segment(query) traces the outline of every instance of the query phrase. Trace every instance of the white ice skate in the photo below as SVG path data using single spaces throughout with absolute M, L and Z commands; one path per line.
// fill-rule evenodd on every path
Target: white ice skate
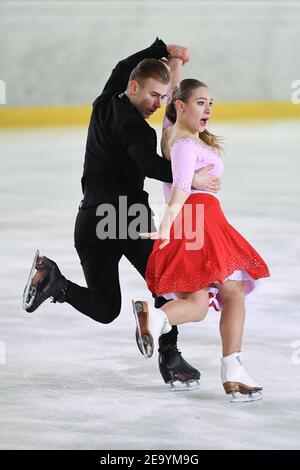
M 240 357 L 242 353 L 236 352 L 221 358 L 221 378 L 226 394 L 231 394 L 231 402 L 235 403 L 256 401 L 263 398 L 262 392 L 263 388 L 250 377 L 242 365 Z
M 160 309 L 156 309 L 148 305 L 148 303 L 143 301 L 132 301 L 134 315 L 136 320 L 137 327 L 136 328 L 136 341 L 139 349 L 146 359 L 153 356 L 158 348 L 158 340 L 160 335 L 167 333 L 172 329 L 164 312 Z

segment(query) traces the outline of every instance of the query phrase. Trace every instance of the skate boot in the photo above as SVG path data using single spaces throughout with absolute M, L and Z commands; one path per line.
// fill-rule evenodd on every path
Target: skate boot
M 161 309 L 156 309 L 148 305 L 148 303 L 143 301 L 132 301 L 134 315 L 136 320 L 137 327 L 136 328 L 136 341 L 139 349 L 146 359 L 153 356 L 158 346 L 158 339 L 161 334 L 169 332 L 171 327 L 165 314 Z
M 221 378 L 226 394 L 231 394 L 231 402 L 234 403 L 255 401 L 263 398 L 262 392 L 263 388 L 250 377 L 242 365 L 240 357 L 241 353 L 236 352 L 222 358 L 221 361 Z
M 67 281 L 65 278 L 60 272 L 55 262 L 49 259 L 44 256 L 40 257 L 38 249 L 37 250 L 29 276 L 28 281 L 25 287 L 23 295 L 23 308 L 28 312 L 34 312 L 47 298 L 51 297 L 53 302 L 64 302 L 66 298 L 67 288 Z
M 159 340 L 159 370 L 166 384 L 170 385 L 169 391 L 188 391 L 199 388 L 200 385 L 199 380 L 201 375 L 199 371 L 191 366 L 182 356 L 180 351 L 177 348 L 176 344 L 177 328 L 175 336 L 172 331 L 171 333 L 162 335 Z

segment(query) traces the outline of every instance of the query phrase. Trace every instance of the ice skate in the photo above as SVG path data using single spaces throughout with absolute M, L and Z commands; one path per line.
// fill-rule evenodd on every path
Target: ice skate
M 248 374 L 242 365 L 240 357 L 241 353 L 235 352 L 221 359 L 221 378 L 226 394 L 231 394 L 231 402 L 235 403 L 256 401 L 263 398 L 262 387 L 253 380 Z
M 37 249 L 29 275 L 28 281 L 25 287 L 23 295 L 23 308 L 30 313 L 36 310 L 47 298 L 52 297 L 53 302 L 61 302 L 65 301 L 67 289 L 67 282 L 60 272 L 56 264 L 51 260 L 43 256 L 41 258 Z
M 162 310 L 151 307 L 145 301 L 132 301 L 134 315 L 136 320 L 137 327 L 136 328 L 136 341 L 139 349 L 146 359 L 153 356 L 158 346 L 158 339 L 161 334 L 169 332 L 171 327 L 166 316 Z
M 185 361 L 175 344 L 168 344 L 165 346 L 161 345 L 164 334 L 160 337 L 159 360 L 159 366 L 160 372 L 166 384 L 170 385 L 169 391 L 190 391 L 199 388 L 200 384 L 200 372 Z

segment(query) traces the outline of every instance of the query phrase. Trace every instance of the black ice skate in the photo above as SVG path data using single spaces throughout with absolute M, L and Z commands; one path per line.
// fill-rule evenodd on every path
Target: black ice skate
M 52 298 L 53 302 L 64 302 L 66 297 L 67 287 L 67 282 L 60 272 L 55 262 L 49 259 L 44 256 L 40 257 L 38 249 L 37 250 L 23 295 L 23 308 L 28 312 L 34 312 L 44 301 L 50 297 Z
M 199 371 L 191 366 L 188 362 L 184 360 L 180 352 L 177 348 L 175 344 L 170 344 L 162 346 L 160 343 L 159 354 L 159 366 L 160 372 L 166 384 L 170 384 L 170 391 L 187 391 L 195 389 L 200 386 L 199 380 L 201 375 Z

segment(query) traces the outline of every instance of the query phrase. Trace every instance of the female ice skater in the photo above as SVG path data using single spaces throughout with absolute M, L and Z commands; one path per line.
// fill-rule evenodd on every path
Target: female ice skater
M 146 273 L 146 279 L 149 290 L 157 295 L 175 294 L 176 298 L 158 309 L 154 309 L 144 301 L 132 302 L 137 323 L 136 336 L 139 349 L 147 358 L 152 356 L 160 335 L 169 331 L 172 325 L 204 320 L 209 306 L 209 289 L 213 287 L 218 289 L 217 298 L 221 308 L 220 329 L 222 344 L 221 378 L 225 392 L 232 395 L 232 401 L 252 401 L 262 398 L 262 387 L 248 375 L 241 362 L 241 348 L 245 316 L 245 295 L 253 290 L 257 280 L 270 275 L 266 264 L 254 248 L 229 224 L 221 209 L 218 195 L 191 189 L 191 182 L 194 171 L 208 164 L 213 164 L 210 174 L 219 177 L 223 171 L 223 161 L 220 155 L 220 141 L 207 130 L 207 123 L 211 116 L 212 97 L 206 84 L 194 79 L 184 79 L 173 91 L 172 98 L 167 107 L 166 115 L 170 125 L 163 131 L 162 146 L 164 157 L 171 160 L 173 177 L 173 184 L 164 184 L 167 203 L 158 232 L 140 234 L 155 240 L 152 253 L 149 258 Z M 172 85 L 179 74 L 180 60 L 170 62 Z

